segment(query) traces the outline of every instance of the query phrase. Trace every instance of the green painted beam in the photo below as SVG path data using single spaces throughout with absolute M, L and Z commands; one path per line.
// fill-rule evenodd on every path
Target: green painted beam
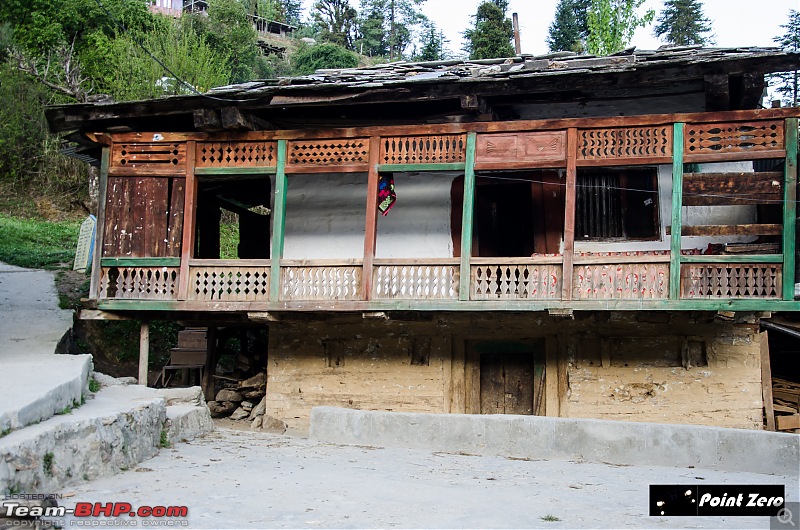
M 247 167 L 243 168 L 229 167 L 208 167 L 196 168 L 194 171 L 195 175 L 202 176 L 231 175 L 269 175 L 277 173 L 277 167 L 271 166 L 273 167 Z
M 730 299 L 726 300 L 708 299 L 680 300 L 597 300 L 575 301 L 540 300 L 536 301 L 518 300 L 467 301 L 451 300 L 379 300 L 343 303 L 339 301 L 253 302 L 228 302 L 210 301 L 205 308 L 201 302 L 168 301 L 158 300 L 118 300 L 104 299 L 97 302 L 97 309 L 111 311 L 191 311 L 195 312 L 298 311 L 339 311 L 343 312 L 364 311 L 397 311 L 502 312 L 506 311 L 525 312 L 546 311 L 552 309 L 570 309 L 574 311 L 752 311 L 800 311 L 800 301 L 787 301 L 776 299 Z
M 378 164 L 378 172 L 407 172 L 430 171 L 463 171 L 466 167 L 466 163 L 443 163 L 437 164 L 422 163 L 418 164 Z M 466 157 L 469 157 L 468 152 Z
M 271 264 L 270 283 L 270 300 L 275 302 L 279 301 L 281 288 L 280 261 L 283 255 L 284 246 L 285 224 L 286 195 L 287 181 L 285 169 L 287 157 L 287 140 L 278 140 L 277 151 L 277 168 L 275 180 L 274 202 L 272 212 Z
M 157 267 L 161 266 L 166 267 L 179 267 L 181 263 L 181 257 L 110 257 L 101 259 L 101 266 L 106 267 Z
M 749 263 L 759 264 L 762 263 L 783 263 L 784 257 L 778 253 L 771 255 L 691 255 L 681 256 L 681 263 L 715 263 L 726 264 Z
M 785 179 L 784 191 L 783 246 L 783 296 L 784 300 L 794 300 L 796 230 L 796 205 L 798 138 L 798 118 L 788 118 L 785 123 L 786 129 L 785 134 L 786 142 Z
M 475 170 L 476 132 L 471 132 L 467 134 L 466 155 L 462 217 L 462 226 L 459 297 L 460 300 L 469 300 L 470 294 L 470 261 L 473 237 L 473 222 L 475 195 Z
M 684 123 L 675 123 L 673 130 L 673 152 L 672 195 L 671 240 L 669 298 L 677 301 L 680 297 L 681 259 L 681 238 L 682 216 L 682 206 L 684 151 Z

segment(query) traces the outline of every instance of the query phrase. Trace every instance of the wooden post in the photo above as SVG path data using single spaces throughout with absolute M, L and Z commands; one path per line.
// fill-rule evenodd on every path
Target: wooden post
M 675 123 L 673 130 L 673 153 L 672 194 L 671 238 L 670 261 L 669 300 L 680 300 L 681 288 L 680 284 L 681 274 L 681 247 L 682 225 L 682 204 L 684 152 L 684 123 Z
M 142 320 L 140 330 L 139 359 L 139 368 L 138 385 L 148 386 L 149 353 L 149 322 L 143 321 Z
M 108 174 L 110 159 L 110 146 L 104 146 L 102 150 L 101 166 L 99 178 L 99 188 L 98 213 L 95 228 L 95 237 L 92 264 L 91 268 L 90 299 L 98 299 L 101 262 L 102 257 L 106 209 Z
M 271 261 L 270 284 L 270 301 L 276 302 L 280 300 L 281 285 L 280 262 L 283 256 L 284 244 L 285 217 L 287 182 L 285 170 L 287 155 L 287 140 L 278 140 L 277 151 L 277 167 L 275 183 L 274 201 L 272 215 Z
M 183 227 L 179 281 L 178 299 L 187 301 L 190 281 L 189 261 L 193 255 L 195 243 L 196 232 L 195 228 L 197 197 L 197 180 L 194 172 L 196 141 L 187 141 L 187 158 L 186 167 Z
M 771 368 L 768 338 L 768 332 L 765 331 L 759 334 L 760 340 L 761 368 L 762 390 L 762 395 L 766 420 L 766 430 L 772 431 L 776 431 L 771 376 Z
M 797 170 L 798 132 L 798 118 L 787 118 L 785 124 L 786 151 L 785 170 L 783 232 L 782 248 L 783 252 L 783 300 L 794 300 L 795 266 L 796 228 L 796 202 Z
M 558 336 L 550 336 L 546 338 L 545 380 L 545 415 L 552 417 L 560 417 L 560 401 L 558 393 L 558 383 L 559 379 L 558 366 L 558 358 L 559 354 L 558 347 Z
M 203 373 L 203 391 L 206 401 L 213 401 L 215 397 L 214 373 L 217 361 L 216 354 L 216 336 L 217 328 L 215 326 L 207 328 L 206 338 L 207 348 L 205 365 Z
M 521 50 L 520 33 L 518 13 L 514 12 L 512 15 L 513 26 L 515 46 L 515 51 L 517 55 L 521 55 Z
M 470 293 L 471 273 L 470 260 L 472 248 L 474 204 L 475 200 L 475 168 L 476 132 L 469 132 L 467 136 L 463 201 L 462 218 L 462 230 L 460 268 L 459 300 L 466 301 L 470 299 Z
M 377 217 L 379 182 L 379 176 L 378 166 L 380 162 L 380 137 L 374 136 L 369 139 L 369 168 L 367 190 L 365 232 L 364 249 L 362 268 L 362 299 L 369 301 L 372 297 L 373 266 L 377 237 Z
M 575 228 L 576 192 L 577 166 L 577 128 L 569 128 L 567 132 L 567 164 L 565 190 L 564 246 L 562 272 L 562 300 L 567 301 L 571 300 L 572 295 Z

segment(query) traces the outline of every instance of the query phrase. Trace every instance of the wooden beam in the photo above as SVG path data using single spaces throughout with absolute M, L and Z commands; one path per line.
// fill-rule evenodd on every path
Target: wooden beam
M 148 386 L 149 353 L 149 323 L 142 320 L 140 328 L 139 357 L 138 385 Z
M 187 141 L 186 177 L 185 181 L 183 230 L 181 248 L 181 257 L 179 279 L 178 296 L 179 300 L 187 300 L 188 296 L 190 280 L 189 275 L 189 262 L 194 252 L 196 232 L 195 227 L 197 203 L 197 179 L 194 173 L 196 146 L 196 141 Z
M 475 132 L 467 134 L 466 157 L 462 217 L 462 229 L 460 269 L 459 300 L 470 300 L 470 289 L 471 269 L 470 260 L 472 251 L 475 195 L 475 164 L 476 142 L 477 136 Z
M 364 249 L 362 267 L 362 298 L 369 301 L 372 296 L 373 268 L 377 239 L 378 200 L 380 174 L 378 168 L 380 160 L 380 137 L 372 136 L 369 142 L 369 166 L 367 188 Z
M 775 431 L 775 416 L 773 406 L 772 379 L 768 337 L 768 330 L 759 334 L 760 340 L 761 371 L 762 393 L 766 422 L 766 429 L 770 431 Z
M 795 255 L 796 249 L 796 236 L 797 164 L 798 142 L 798 118 L 787 118 L 785 134 L 786 150 L 784 192 L 783 243 L 784 264 L 783 269 L 783 300 L 794 300 L 794 286 L 796 279 L 796 259 Z
M 215 379 L 213 378 L 217 362 L 216 353 L 216 345 L 217 327 L 208 327 L 206 334 L 206 339 L 207 347 L 205 365 L 203 372 L 203 378 L 202 385 L 204 396 L 207 402 L 215 400 Z
M 474 94 L 460 95 L 460 102 L 461 108 L 475 114 L 487 114 L 491 113 L 491 109 L 485 98 Z
M 561 414 L 559 409 L 560 403 L 558 392 L 558 354 L 558 340 L 556 336 L 548 336 L 546 340 L 545 377 L 545 415 L 551 417 L 557 417 Z
M 222 130 L 222 122 L 219 114 L 217 110 L 205 108 L 200 109 L 195 109 L 193 112 L 193 121 L 195 129 L 205 132 L 216 132 Z
M 745 236 L 768 235 L 780 235 L 783 231 L 783 225 L 779 224 L 744 224 L 742 225 L 712 225 L 690 226 L 683 226 L 681 232 L 683 236 L 702 236 L 706 237 L 727 236 Z M 671 226 L 667 233 L 671 234 L 672 231 Z
M 707 112 L 725 111 L 730 110 L 730 87 L 728 75 L 724 74 L 720 75 L 708 75 L 704 76 L 705 94 L 705 104 Z
M 567 130 L 567 145 L 566 193 L 565 197 L 564 244 L 562 276 L 562 300 L 572 300 L 574 255 L 576 197 L 577 161 L 578 142 L 577 137 L 577 129 L 573 127 Z
M 277 147 L 277 170 L 275 180 L 275 186 L 274 201 L 272 211 L 272 231 L 271 246 L 270 301 L 276 302 L 280 300 L 281 284 L 281 274 L 280 261 L 283 257 L 287 182 L 285 169 L 287 157 L 287 140 L 279 140 Z
M 221 119 L 222 127 L 227 130 L 247 130 L 254 131 L 274 129 L 275 127 L 265 120 L 259 118 L 249 113 L 243 112 L 236 107 L 226 107 L 221 109 Z
M 721 263 L 725 264 L 748 263 L 783 263 L 783 256 L 780 254 L 725 254 L 721 255 L 686 255 L 681 257 L 681 263 Z
M 89 320 L 112 321 L 134 320 L 136 318 L 116 313 L 112 313 L 94 309 L 81 309 L 78 313 L 78 320 Z
M 681 245 L 682 205 L 684 153 L 684 123 L 675 123 L 673 127 L 673 159 L 672 182 L 672 198 L 671 237 L 670 254 L 671 258 L 670 267 L 669 298 L 674 301 L 680 299 L 681 259 Z
M 97 218 L 95 228 L 95 236 L 92 263 L 91 277 L 89 299 L 98 299 L 100 275 L 100 262 L 102 257 L 105 228 L 106 205 L 107 195 L 108 173 L 110 158 L 110 146 L 104 146 L 102 150 L 101 167 L 99 177 L 99 187 L 98 210 Z
M 777 429 L 781 431 L 787 430 L 791 430 L 800 429 L 800 414 L 792 414 L 794 415 L 782 416 L 777 416 Z
M 765 172 L 761 173 L 747 172 L 729 172 L 725 173 L 688 173 L 684 175 L 683 188 L 683 206 L 745 205 L 756 205 L 760 202 L 767 203 L 773 202 L 777 204 L 783 201 L 783 182 L 784 175 L 780 172 Z
M 101 267 L 128 267 L 132 266 L 137 267 L 177 267 L 181 265 L 181 257 L 154 257 L 132 258 L 120 258 L 113 257 L 109 258 L 101 258 Z

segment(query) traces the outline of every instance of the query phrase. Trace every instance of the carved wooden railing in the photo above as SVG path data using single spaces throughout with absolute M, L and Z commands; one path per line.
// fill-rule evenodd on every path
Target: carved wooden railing
M 281 260 L 281 300 L 286 301 L 351 301 L 363 299 L 362 294 L 362 269 L 360 260 Z
M 539 258 L 471 258 L 470 299 L 477 300 L 517 299 L 538 300 L 559 300 L 562 295 L 562 257 L 541 257 Z
M 269 167 L 277 165 L 277 141 L 228 141 L 226 142 L 198 142 L 195 151 L 195 168 L 221 168 L 225 167 L 234 168 Z
M 669 295 L 669 255 L 657 256 L 643 255 L 625 256 L 619 255 L 603 256 L 594 255 L 592 256 L 576 256 L 573 271 L 573 300 L 610 299 L 667 299 Z
M 681 297 L 689 299 L 731 299 L 748 298 L 777 299 L 781 298 L 782 288 L 782 265 L 777 263 L 690 263 L 681 265 Z
M 417 299 L 421 300 L 440 299 L 453 300 L 458 299 L 459 279 L 459 259 L 445 258 L 441 259 L 375 259 L 373 271 L 372 299 Z
M 103 266 L 100 270 L 98 286 L 98 299 L 165 300 L 174 300 L 178 298 L 179 276 L 180 269 L 176 267 L 144 266 Z
M 466 154 L 466 134 L 451 134 L 445 135 L 388 136 L 381 138 L 380 164 L 441 164 L 464 163 Z
M 189 282 L 188 299 L 204 301 L 269 301 L 270 265 L 268 261 L 231 260 L 191 260 L 189 270 Z

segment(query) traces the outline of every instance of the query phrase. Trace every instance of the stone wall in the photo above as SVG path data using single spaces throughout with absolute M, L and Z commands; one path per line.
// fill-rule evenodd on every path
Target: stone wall
M 480 413 L 480 367 L 478 355 L 470 352 L 469 344 L 488 341 L 528 341 L 545 337 L 547 346 L 546 384 L 546 414 L 555 416 L 705 425 L 754 429 L 761 429 L 760 344 L 756 320 L 737 323 L 716 321 L 713 313 L 577 313 L 574 320 L 551 317 L 545 313 L 392 315 L 389 320 L 342 316 L 320 321 L 309 320 L 276 322 L 271 326 L 266 406 L 267 414 L 286 421 L 290 428 L 306 429 L 312 406 L 334 406 L 368 410 L 444 413 Z

